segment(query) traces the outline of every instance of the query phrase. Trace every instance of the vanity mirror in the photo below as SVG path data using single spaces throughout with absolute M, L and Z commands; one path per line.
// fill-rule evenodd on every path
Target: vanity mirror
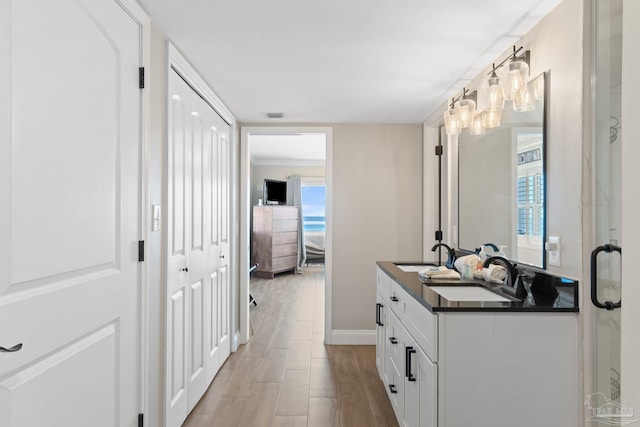
M 525 112 L 514 112 L 511 102 L 505 103 L 500 127 L 486 129 L 483 135 L 472 135 L 466 130 L 458 135 L 458 245 L 460 249 L 472 251 L 480 245 L 490 242 L 496 245 L 505 246 L 504 251 L 507 258 L 515 262 L 545 268 L 544 248 L 546 211 L 545 206 L 545 98 L 546 75 L 542 74 L 530 81 L 541 91 L 534 110 Z

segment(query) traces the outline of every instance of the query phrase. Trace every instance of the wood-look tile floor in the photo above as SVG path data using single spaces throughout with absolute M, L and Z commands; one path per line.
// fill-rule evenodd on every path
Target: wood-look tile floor
M 305 269 L 305 274 L 283 274 L 271 280 L 251 278 L 251 291 L 258 301 L 258 306 L 251 306 L 251 318 L 254 334 L 248 343 L 230 356 L 218 373 L 208 390 L 184 423 L 184 427 L 235 426 L 249 427 L 258 426 L 340 426 L 345 427 L 398 426 L 394 413 L 376 369 L 374 346 L 327 346 L 323 344 L 324 330 L 324 268 L 313 267 Z

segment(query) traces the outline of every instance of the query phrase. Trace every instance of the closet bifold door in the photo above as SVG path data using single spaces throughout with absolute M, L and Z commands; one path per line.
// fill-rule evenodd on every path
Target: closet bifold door
M 228 251 L 229 140 L 230 128 L 209 104 L 191 88 L 175 70 L 171 69 L 169 77 L 169 92 L 167 162 L 167 229 L 166 366 L 165 370 L 166 382 L 165 402 L 167 426 L 179 426 L 203 395 L 220 367 L 230 353 L 229 296 Z

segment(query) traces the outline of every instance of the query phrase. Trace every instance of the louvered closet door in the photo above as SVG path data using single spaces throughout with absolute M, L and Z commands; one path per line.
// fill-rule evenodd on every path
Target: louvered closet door
M 229 340 L 220 334 L 224 324 L 228 325 L 229 304 L 228 293 L 222 283 L 227 274 L 221 268 L 221 236 L 229 234 L 221 232 L 220 211 L 229 207 L 222 199 L 224 192 L 220 183 L 223 179 L 220 170 L 221 141 L 228 132 L 228 127 L 217 114 L 173 69 L 169 77 L 169 95 L 168 192 L 169 210 L 168 214 L 167 311 L 167 383 L 166 392 L 167 426 L 180 425 L 203 394 L 230 351 Z
M 117 0 L 18 0 L 0 2 L 0 221 L 0 347 L 14 348 L 15 352 L 0 352 L 0 426 L 5 427 L 37 427 L 134 426 L 139 412 L 139 314 L 141 269 L 136 248 L 140 235 L 141 141 L 141 91 L 138 85 L 141 27 Z

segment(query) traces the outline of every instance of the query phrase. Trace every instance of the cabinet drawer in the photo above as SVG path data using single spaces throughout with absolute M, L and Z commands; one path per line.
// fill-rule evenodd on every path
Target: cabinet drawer
M 396 315 L 402 320 L 404 313 L 404 305 L 406 301 L 412 298 L 407 292 L 403 290 L 401 286 L 397 283 L 394 280 L 390 279 L 389 294 L 389 305 Z
M 297 232 L 298 224 L 297 220 L 293 219 L 294 220 L 273 220 L 273 233 L 288 232 Z
M 286 207 L 283 206 L 279 207 L 273 207 L 273 220 L 288 219 L 298 219 L 298 211 L 297 207 Z
M 431 361 L 437 362 L 438 358 L 438 350 L 437 345 L 438 341 L 437 334 L 438 326 L 437 322 L 438 318 L 437 314 L 432 313 L 405 292 L 404 316 L 402 317 L 402 321 L 406 329 L 416 342 L 424 351 Z
M 273 234 L 272 239 L 272 245 L 278 245 L 292 243 L 297 244 L 297 237 L 298 235 L 296 230 L 292 232 L 282 232 Z
M 404 372 L 404 359 L 403 353 L 404 349 L 403 345 L 404 341 L 404 333 L 400 322 L 393 312 L 387 310 L 385 322 L 386 331 L 385 350 L 385 355 L 393 360 L 395 365 L 400 371 Z
M 377 290 L 386 303 L 389 301 L 389 291 L 390 283 L 391 279 L 381 268 L 377 267 Z
M 391 357 L 386 357 L 386 372 L 388 380 L 388 384 L 386 384 L 386 390 L 395 413 L 398 420 L 404 420 L 404 374 L 399 367 L 398 368 Z
M 272 254 L 273 258 L 296 255 L 297 257 L 297 243 L 293 243 L 289 244 L 275 245 L 272 248 Z
M 283 257 L 273 258 L 272 263 L 272 271 L 276 272 L 291 269 L 296 268 L 297 264 L 297 255 L 293 255 L 295 256 L 291 256 Z

